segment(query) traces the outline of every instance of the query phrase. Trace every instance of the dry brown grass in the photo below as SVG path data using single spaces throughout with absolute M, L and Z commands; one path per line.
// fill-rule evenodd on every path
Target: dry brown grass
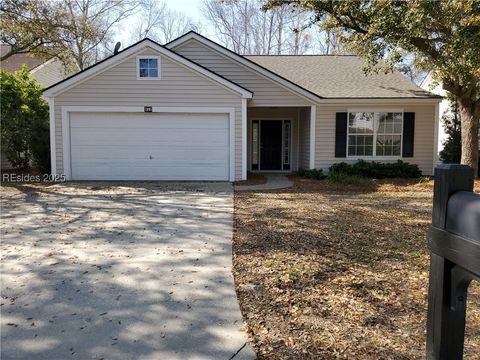
M 237 193 L 235 198 L 234 274 L 243 314 L 248 326 L 251 341 L 261 359 L 424 359 L 425 326 L 427 306 L 428 256 L 426 245 L 426 231 L 430 222 L 433 181 L 385 181 L 377 182 L 374 189 L 340 188 L 325 181 L 303 180 L 296 178 L 294 189 L 286 191 Z M 480 286 L 476 284 L 471 287 L 467 324 L 466 359 L 480 359 Z M 480 190 L 480 181 L 475 186 Z

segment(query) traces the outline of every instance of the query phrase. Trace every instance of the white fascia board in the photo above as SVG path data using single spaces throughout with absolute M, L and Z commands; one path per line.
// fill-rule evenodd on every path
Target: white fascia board
M 431 81 L 432 75 L 432 71 L 429 71 L 428 73 L 419 85 L 422 89 L 427 90 L 428 86 Z
M 166 49 L 152 41 L 146 39 L 112 57 L 105 60 L 81 72 L 76 75 L 53 86 L 44 91 L 44 96 L 49 97 L 56 96 L 72 87 L 77 85 L 110 68 L 116 65 L 120 62 L 146 48 L 150 48 L 158 52 L 164 56 L 196 72 L 204 77 L 209 79 L 235 93 L 240 95 L 244 98 L 248 99 L 252 98 L 253 93 L 204 68 L 191 61 L 176 54 L 172 50 Z
M 247 101 L 246 99 L 242 99 L 241 119 L 242 123 L 242 163 L 241 180 L 246 180 L 247 178 L 247 113 L 248 109 L 247 105 Z
M 50 135 L 51 169 L 51 173 L 54 177 L 57 173 L 56 164 L 56 135 L 55 114 L 55 110 L 54 99 L 52 98 L 47 98 L 47 99 L 49 106 L 49 127 Z
M 64 175 L 66 180 L 71 180 L 72 176 L 71 158 L 70 127 L 70 113 L 90 112 L 99 113 L 108 113 L 113 112 L 122 113 L 144 113 L 144 108 L 140 106 L 125 106 L 121 107 L 113 106 L 61 106 L 61 113 L 63 148 L 62 147 Z M 235 140 L 235 109 L 226 107 L 153 107 L 153 114 L 158 113 L 215 113 L 228 114 L 229 118 L 229 159 L 229 181 L 235 182 L 235 149 L 236 145 Z M 52 130 L 52 121 L 51 123 L 51 141 L 55 142 L 55 129 Z M 52 170 L 55 169 L 55 173 L 51 170 L 54 176 L 56 172 L 56 163 L 54 168 L 53 162 L 57 155 L 52 155 Z M 54 108 L 54 100 L 49 97 L 50 106 Z M 246 102 L 245 98 L 242 102 Z
M 317 101 L 323 97 L 316 95 L 293 83 L 285 79 L 271 71 L 266 69 L 252 61 L 247 59 L 242 56 L 235 53 L 210 40 L 208 40 L 194 33 L 189 33 L 165 45 L 166 48 L 173 49 L 193 39 L 199 42 L 217 52 L 239 63 L 249 69 L 287 89 L 304 98 L 311 101 Z
M 52 63 L 56 58 L 51 58 L 45 62 L 35 67 L 28 72 L 32 75 L 33 75 L 39 70 L 48 65 Z
M 311 106 L 310 119 L 310 143 L 309 164 L 309 168 L 311 169 L 315 169 L 315 165 L 316 143 L 316 106 Z

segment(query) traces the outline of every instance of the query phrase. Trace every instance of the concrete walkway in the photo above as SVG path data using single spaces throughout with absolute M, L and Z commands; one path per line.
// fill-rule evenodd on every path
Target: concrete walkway
M 12 188 L 2 187 L 1 251 L 2 295 L 1 359 L 25 359 L 48 360 L 87 359 L 158 360 L 203 359 L 239 360 L 254 359 L 256 354 L 248 347 L 231 272 L 233 194 L 231 184 L 223 183 L 166 184 L 162 183 L 68 183 L 62 185 Z
M 235 186 L 235 191 L 244 191 L 267 190 L 275 190 L 289 188 L 293 186 L 293 182 L 284 174 L 272 173 L 265 173 L 261 175 L 266 176 L 267 180 L 266 184 L 253 185 L 239 185 Z

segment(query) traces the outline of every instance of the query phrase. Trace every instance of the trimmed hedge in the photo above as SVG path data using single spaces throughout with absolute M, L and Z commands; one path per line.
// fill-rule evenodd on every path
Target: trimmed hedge
M 330 172 L 328 175 L 328 181 L 335 184 L 344 185 L 352 185 L 361 186 L 366 188 L 374 186 L 375 182 L 373 179 L 364 177 L 357 175 L 348 174 L 344 172 Z
M 422 176 L 422 173 L 416 164 L 412 164 L 399 160 L 395 162 L 387 163 L 383 163 L 372 161 L 371 163 L 364 160 L 360 160 L 353 164 L 348 164 L 344 162 L 334 164 L 329 168 L 329 172 L 334 173 L 344 173 L 350 175 L 355 175 L 368 178 L 382 179 L 383 178 L 417 178 Z
M 298 176 L 311 179 L 320 180 L 324 179 L 328 176 L 327 175 L 323 173 L 322 169 L 315 169 L 307 170 L 300 168 L 299 170 L 298 168 L 297 174 Z

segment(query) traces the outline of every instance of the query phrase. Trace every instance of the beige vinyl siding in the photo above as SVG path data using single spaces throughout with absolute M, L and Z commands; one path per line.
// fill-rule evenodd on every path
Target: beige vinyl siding
M 231 91 L 184 66 L 177 63 L 153 50 L 148 49 L 131 56 L 120 63 L 62 93 L 55 97 L 55 110 L 57 173 L 63 173 L 62 116 L 61 112 L 62 106 L 123 106 L 184 107 L 208 107 L 235 108 L 235 179 L 241 179 L 242 151 L 241 136 L 242 132 L 241 115 L 241 97 Z M 137 80 L 137 70 L 136 57 L 146 55 L 161 56 L 161 80 Z
M 52 59 L 32 70 L 31 73 L 40 84 L 45 88 L 50 86 L 64 79 L 68 76 L 62 63 L 62 62 L 56 59 Z
M 300 108 L 285 108 L 281 109 L 259 108 L 248 108 L 248 112 L 247 151 L 247 168 L 251 171 L 252 147 L 252 120 L 292 120 L 291 135 L 290 170 L 295 172 L 298 168 L 298 161 L 299 155 L 298 151 L 299 147 L 299 130 Z
M 346 103 L 331 105 L 327 104 L 317 105 L 316 122 L 315 167 L 324 169 L 330 167 L 333 163 L 342 162 L 342 161 L 352 163 L 356 159 L 348 158 L 335 158 L 334 154 L 335 150 L 335 130 L 336 112 L 346 112 L 350 109 L 397 109 L 402 108 L 404 112 L 415 112 L 414 156 L 411 158 L 404 158 L 401 160 L 411 163 L 417 164 L 424 175 L 431 175 L 433 171 L 435 112 L 435 103 L 416 105 L 382 104 L 377 106 L 356 104 L 354 105 Z M 376 161 L 383 161 L 379 157 Z
M 302 109 L 300 113 L 299 130 L 299 168 L 308 169 L 310 168 L 310 109 Z
M 249 102 L 249 106 L 292 106 L 311 105 L 306 99 L 297 95 L 291 91 L 249 68 L 216 51 L 193 39 L 177 46 L 174 51 L 185 57 L 246 88 L 254 93 L 253 99 Z

